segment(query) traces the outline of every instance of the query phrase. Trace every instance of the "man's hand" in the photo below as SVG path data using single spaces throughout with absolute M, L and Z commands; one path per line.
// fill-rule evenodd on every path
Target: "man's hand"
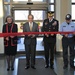
M 10 38 L 6 37 L 6 40 L 9 41 L 9 39 Z
M 57 25 L 57 24 L 56 20 L 52 25 Z
M 36 35 L 32 34 L 32 38 L 36 37 L 34 36 Z
M 52 37 L 54 34 L 51 34 Z
M 66 37 L 68 37 L 68 34 L 63 35 Z
M 28 37 L 32 36 L 33 35 L 29 34 Z
M 47 34 L 44 35 L 47 37 L 49 37 L 49 35 Z

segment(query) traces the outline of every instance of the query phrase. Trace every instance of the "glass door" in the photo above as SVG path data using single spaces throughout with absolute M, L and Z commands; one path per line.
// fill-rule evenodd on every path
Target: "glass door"
M 27 19 L 29 18 L 27 18 L 29 14 L 33 14 L 34 16 L 34 20 L 37 24 L 38 22 L 39 30 L 40 32 L 43 24 L 43 20 L 47 18 L 47 10 L 50 11 L 56 12 L 55 7 L 55 0 L 3 0 L 3 3 L 4 7 L 3 5 L 4 9 L 4 21 L 6 17 L 6 16 L 11 15 L 15 18 L 14 19 L 15 22 L 18 26 L 18 32 L 23 32 L 23 23 L 27 22 Z M 24 37 L 20 36 L 19 38 L 18 36 L 18 47 L 17 51 L 19 52 L 23 52 L 23 54 L 25 50 L 24 47 Z M 39 37 L 37 39 L 37 46 L 36 50 L 38 51 L 42 51 L 42 53 L 44 49 L 43 48 L 42 43 L 41 45 L 43 38 Z M 33 3 L 33 5 L 29 5 L 26 3 L 28 3 L 31 2 Z
M 28 9 L 22 9 L 24 10 L 20 9 L 15 9 L 14 12 L 14 18 L 15 22 L 18 26 L 18 32 L 23 32 L 23 28 L 22 30 L 23 26 L 23 25 L 26 21 L 27 23 L 28 17 L 28 15 L 31 14 L 34 16 L 34 22 L 36 22 L 37 23 L 39 28 L 39 32 L 41 32 L 41 29 L 43 24 L 43 20 L 48 17 L 47 16 L 46 12 L 47 14 L 47 9 L 46 8 L 42 9 L 36 9 L 38 8 L 34 9 L 30 8 Z M 17 50 L 19 52 L 24 52 L 25 51 L 24 44 L 24 37 L 20 36 L 19 38 L 18 36 L 18 43 L 17 47 L 18 45 Z M 43 37 L 37 37 L 37 42 L 36 51 L 43 51 L 44 49 L 42 43 Z

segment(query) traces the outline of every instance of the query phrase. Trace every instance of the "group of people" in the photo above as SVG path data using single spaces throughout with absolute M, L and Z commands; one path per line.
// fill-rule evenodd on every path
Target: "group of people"
M 71 15 L 69 14 L 66 15 L 65 19 L 66 21 L 61 24 L 59 28 L 59 21 L 55 19 L 54 18 L 54 13 L 49 11 L 48 14 L 48 18 L 43 21 L 42 33 L 43 32 L 59 32 L 57 31 L 66 32 L 70 32 L 68 31 L 74 32 L 75 30 L 75 22 L 74 24 L 71 20 Z M 24 35 L 24 40 L 26 55 L 26 64 L 25 69 L 29 69 L 31 65 L 32 70 L 33 69 L 36 69 L 35 64 L 36 47 L 36 37 L 39 35 L 35 34 L 27 34 L 29 35 Z M 54 50 L 56 43 L 56 34 L 46 34 L 48 33 L 44 34 L 43 40 L 44 44 L 45 61 L 46 63 L 45 68 L 51 67 L 49 68 L 54 69 L 54 54 L 55 50 Z M 75 42 L 74 37 L 75 33 L 73 34 L 60 34 L 63 36 L 62 41 L 63 57 L 64 64 L 63 68 L 66 69 L 68 66 L 68 48 L 69 46 L 70 54 L 70 67 L 74 68 L 74 53 L 75 55 L 74 48 L 74 40 Z M 8 72 L 11 68 L 12 72 L 14 69 L 14 64 L 15 56 L 17 52 L 17 36 L 11 36 L 7 37 L 4 37 L 4 47 L 7 60 L 8 65 L 7 70 Z M 39 24 L 35 23 L 33 19 L 34 19 L 34 17 L 31 13 L 29 16 L 28 14 L 28 22 L 26 22 L 23 26 L 23 32 L 39 32 L 38 25 Z M 15 24 L 12 17 L 11 16 L 7 16 L 6 21 L 6 22 L 3 26 L 3 31 L 1 32 L 6 33 L 12 33 L 16 32 L 16 33 L 18 32 L 17 25 L 18 24 Z

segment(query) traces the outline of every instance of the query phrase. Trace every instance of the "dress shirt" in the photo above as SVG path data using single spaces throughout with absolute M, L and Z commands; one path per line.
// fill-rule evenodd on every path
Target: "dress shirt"
M 64 32 L 74 32 L 75 30 L 75 23 L 72 22 L 72 21 L 68 24 L 67 22 L 63 22 L 60 26 L 60 27 L 59 31 Z M 73 34 L 68 34 L 68 37 L 73 37 Z M 63 34 L 62 33 L 62 35 L 63 35 Z
M 30 31 L 32 31 L 33 23 L 34 22 L 31 23 L 29 22 Z

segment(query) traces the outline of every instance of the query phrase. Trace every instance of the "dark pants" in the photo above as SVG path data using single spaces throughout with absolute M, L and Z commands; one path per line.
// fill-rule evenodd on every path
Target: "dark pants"
M 73 38 L 69 38 L 63 37 L 62 40 L 63 53 L 63 57 L 64 65 L 68 65 L 68 48 L 69 46 L 70 58 L 70 66 L 74 66 L 74 39 Z
M 30 66 L 30 62 L 31 62 L 31 66 L 34 66 L 35 64 L 35 57 L 36 45 L 32 44 L 25 44 L 26 56 L 26 65 L 29 66 Z
M 46 65 L 49 65 L 49 61 L 50 61 L 50 66 L 53 66 L 54 62 L 54 52 L 55 42 L 52 42 L 44 41 L 44 43 L 45 55 Z M 50 40 L 49 39 L 49 41 L 50 41 Z M 51 41 L 52 41 L 52 40 L 51 39 Z M 50 59 L 51 60 L 49 60 L 49 59 Z

